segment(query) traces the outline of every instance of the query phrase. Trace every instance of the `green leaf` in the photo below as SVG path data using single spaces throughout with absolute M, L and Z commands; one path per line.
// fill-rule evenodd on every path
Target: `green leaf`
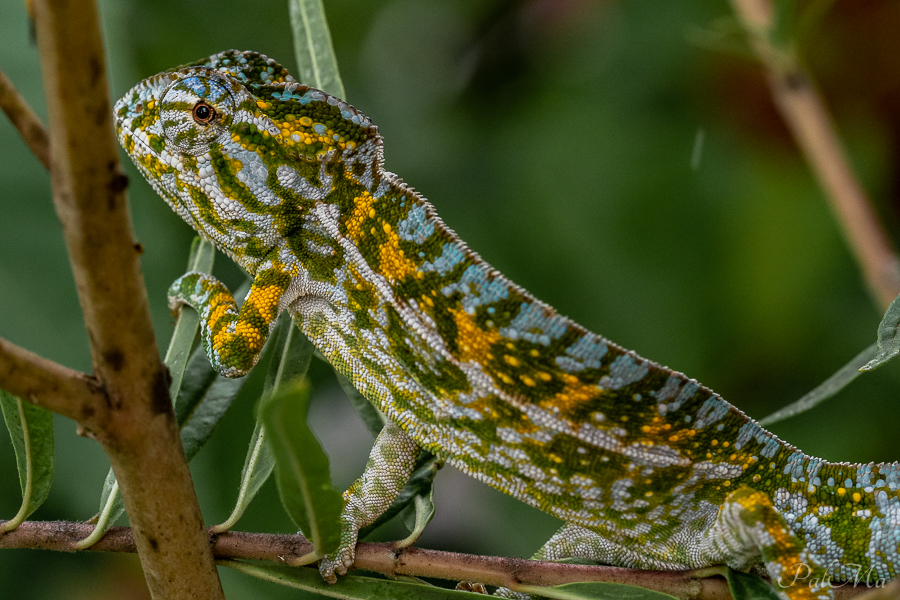
M 289 0 L 290 15 L 294 38 L 295 53 L 301 82 L 312 87 L 319 89 L 339 98 L 345 99 L 345 92 L 340 76 L 322 0 Z
M 435 513 L 435 507 L 433 501 L 433 486 L 429 486 L 426 494 L 416 494 L 412 499 L 412 503 L 403 510 L 400 514 L 400 518 L 411 533 L 407 538 L 396 543 L 395 546 L 402 549 L 413 545 L 421 535 L 427 525 L 432 519 Z
M 875 354 L 875 343 L 861 352 L 824 382 L 798 400 L 759 420 L 759 425 L 770 425 L 806 411 L 835 395 L 860 375 L 862 370 Z
M 877 332 L 877 350 L 873 359 L 860 369 L 864 371 L 870 371 L 876 369 L 896 356 L 900 353 L 900 317 L 900 295 L 891 302 L 880 323 Z
M 542 597 L 562 600 L 595 600 L 599 599 L 610 600 L 676 600 L 674 596 L 660 592 L 631 585 L 599 582 L 587 582 L 583 583 L 573 583 L 550 587 L 545 587 L 526 585 L 517 586 L 514 591 L 534 594 Z
M 257 420 L 243 468 L 237 500 L 231 514 L 226 521 L 211 528 L 212 533 L 222 533 L 231 529 L 236 524 L 273 470 L 275 463 L 271 448 L 265 441 L 265 430 Z
M 723 573 L 727 580 L 732 596 L 734 600 L 778 600 L 779 597 L 774 588 L 761 578 L 757 576 L 726 568 Z
M 350 380 L 336 371 L 335 372 L 338 382 L 346 394 L 357 413 L 373 437 L 377 438 L 387 421 L 385 415 L 370 402 L 355 388 Z
M 283 314 L 272 334 L 272 347 L 275 354 L 267 374 L 263 395 L 271 395 L 277 392 L 280 387 L 288 383 L 302 379 L 307 371 L 315 348 L 302 332 L 296 322 L 291 320 L 287 314 Z
M 267 398 L 292 381 L 299 381 L 305 375 L 310 363 L 314 347 L 287 315 L 282 315 L 271 336 L 265 352 L 274 354 L 270 362 L 262 358 L 260 362 L 269 362 L 262 398 Z M 226 521 L 211 528 L 215 533 L 225 532 L 234 526 L 272 472 L 274 465 L 274 458 L 270 447 L 265 441 L 265 428 L 257 421 L 245 459 L 237 500 L 230 516 Z
M 324 596 L 348 600 L 443 600 L 486 599 L 484 595 L 427 585 L 352 575 L 343 576 L 334 584 L 325 583 L 316 569 L 308 568 L 296 568 L 229 560 L 217 561 L 219 565 L 226 566 L 257 578 L 288 587 L 320 594 Z
M 20 510 L 12 519 L 0 525 L 0 533 L 14 529 L 38 508 L 47 499 L 54 475 L 54 439 L 52 414 L 47 410 L 27 402 L 0 389 L 0 406 L 14 449 L 23 499 Z
M 275 459 L 275 476 L 281 501 L 292 520 L 310 541 L 317 555 L 322 556 L 337 549 L 340 541 L 340 516 L 343 506 L 342 494 L 331 485 L 328 458 L 306 421 L 310 399 L 309 384 L 304 380 L 282 386 L 272 396 L 263 398 L 260 403 L 259 414 Z
M 212 368 L 202 348 L 198 347 L 191 356 L 180 393 L 175 404 L 176 419 L 179 425 L 182 442 L 187 460 L 190 461 L 210 438 L 214 430 L 246 382 L 246 378 L 235 379 L 222 377 Z
M 180 390 L 183 376 L 199 326 L 199 315 L 193 309 L 185 309 L 180 312 L 164 361 L 172 379 L 170 387 L 170 397 L 176 398 Z M 187 272 L 194 271 L 210 273 L 213 267 L 215 255 L 215 248 L 213 244 L 197 236 L 192 243 L 187 268 Z

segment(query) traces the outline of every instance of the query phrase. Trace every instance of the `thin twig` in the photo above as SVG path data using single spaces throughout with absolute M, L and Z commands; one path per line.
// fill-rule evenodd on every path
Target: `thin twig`
M 695 600 L 724 600 L 730 597 L 725 580 L 719 577 L 696 580 L 690 571 L 651 571 L 601 566 L 592 566 L 473 555 L 413 548 L 398 550 L 388 543 L 359 543 L 355 568 L 393 576 L 402 575 L 472 581 L 499 586 L 513 583 L 548 586 L 580 581 L 597 581 L 635 585 Z M 230 532 L 210 536 L 216 558 L 258 560 L 284 564 L 311 551 L 312 545 L 300 536 L 256 533 Z M 0 537 L 0 548 L 25 548 L 72 552 L 77 542 L 90 533 L 93 525 L 68 522 L 25 522 L 16 529 Z M 135 552 L 135 547 L 130 528 L 114 527 L 89 550 L 104 552 Z M 864 593 L 867 588 L 850 584 L 834 588 L 837 600 L 848 599 Z
M 850 166 L 827 110 L 810 77 L 801 64 L 794 48 L 779 46 L 773 40 L 773 9 L 771 0 L 732 0 L 734 8 L 749 35 L 752 44 L 766 68 L 774 100 L 827 196 L 836 219 L 842 228 L 845 239 L 860 266 L 870 293 L 881 308 L 885 309 L 900 292 L 900 262 L 885 231 Z
M 50 160 L 49 137 L 46 130 L 35 113 L 28 104 L 22 95 L 16 90 L 11 80 L 0 70 L 0 107 L 18 131 L 23 139 L 45 168 L 50 169 Z
M 0 387 L 35 404 L 84 424 L 100 422 L 107 418 L 107 397 L 97 379 L 48 360 L 0 338 Z
M 149 308 L 125 195 L 126 179 L 121 172 L 113 126 L 101 29 L 94 0 L 36 0 L 32 2 L 49 116 L 53 198 L 62 227 L 85 320 L 96 376 L 109 398 L 108 420 L 92 423 L 89 431 L 103 446 L 112 464 L 133 529 L 136 545 L 151 596 L 157 600 L 220 600 L 224 598 L 182 447 L 149 314 Z
M 50 137 L 41 121 L 3 71 L 0 71 L 0 107 L 18 131 L 22 138 L 44 167 L 50 169 Z

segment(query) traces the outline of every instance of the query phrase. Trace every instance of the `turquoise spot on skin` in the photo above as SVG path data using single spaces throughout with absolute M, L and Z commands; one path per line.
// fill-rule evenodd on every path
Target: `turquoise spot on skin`
M 509 297 L 509 288 L 505 283 L 499 280 L 492 280 L 488 278 L 487 269 L 484 265 L 478 264 L 469 266 L 463 273 L 458 282 L 445 286 L 442 291 L 448 296 L 457 291 L 463 294 L 461 302 L 464 310 L 470 314 L 474 314 L 475 309 L 479 306 L 493 303 Z
M 649 365 L 645 362 L 639 362 L 629 355 L 621 355 L 614 360 L 610 367 L 609 376 L 601 379 L 600 385 L 606 389 L 619 389 L 642 379 L 649 372 Z
M 434 234 L 435 228 L 434 223 L 428 220 L 426 215 L 426 211 L 423 206 L 419 205 L 413 207 L 409 212 L 406 218 L 398 223 L 398 235 L 400 239 L 418 244 L 422 244 L 429 237 Z M 420 253 L 423 257 L 425 253 Z
M 448 273 L 457 265 L 463 262 L 465 258 L 460 245 L 455 243 L 445 243 L 442 248 L 442 254 L 436 258 L 432 263 L 426 263 L 421 266 L 423 271 L 437 271 L 442 277 Z M 446 292 L 445 295 L 450 295 Z

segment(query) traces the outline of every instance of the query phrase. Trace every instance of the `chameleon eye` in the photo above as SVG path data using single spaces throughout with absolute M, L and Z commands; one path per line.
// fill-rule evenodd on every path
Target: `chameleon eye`
M 198 124 L 206 125 L 212 121 L 216 115 L 216 110 L 204 102 L 200 101 L 195 105 L 192 112 L 193 118 Z

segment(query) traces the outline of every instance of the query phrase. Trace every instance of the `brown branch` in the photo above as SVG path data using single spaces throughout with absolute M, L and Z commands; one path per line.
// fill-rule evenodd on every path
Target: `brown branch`
M 0 383 L 5 390 L 30 401 L 35 404 L 79 422 L 106 419 L 107 396 L 96 379 L 43 358 L 0 338 Z
M 731 0 L 735 11 L 743 23 L 753 46 L 766 68 L 773 97 L 777 106 L 829 199 L 831 208 L 848 244 L 860 267 L 869 290 L 877 304 L 884 310 L 900 292 L 900 262 L 885 231 L 850 166 L 825 105 L 792 47 L 777 46 L 773 40 L 773 9 L 771 0 Z
M 168 381 L 158 353 L 129 212 L 124 192 L 127 181 L 120 169 L 113 125 L 99 16 L 94 0 L 34 0 L 32 4 L 48 107 L 54 204 L 63 230 L 90 342 L 95 376 L 104 388 L 109 406 L 104 419 L 89 418 L 80 423 L 103 445 L 118 481 L 134 532 L 136 545 L 151 595 L 157 600 L 224 599 L 181 444 L 168 391 Z
M 16 90 L 11 80 L 0 70 L 0 107 L 10 120 L 28 146 L 45 168 L 50 169 L 50 159 L 49 138 L 46 130 L 37 116 L 20 93 Z
M 702 600 L 724 600 L 730 598 L 727 585 L 722 577 L 695 579 L 691 571 L 653 571 L 600 566 L 591 566 L 472 555 L 413 548 L 395 550 L 390 543 L 359 543 L 355 568 L 394 576 L 401 575 L 471 581 L 492 585 L 509 587 L 521 584 L 550 586 L 579 581 L 588 582 L 592 581 L 630 584 L 671 594 L 680 598 Z M 210 536 L 216 558 L 258 560 L 284 564 L 309 553 L 312 545 L 300 536 L 255 533 L 229 532 Z M 90 533 L 94 526 L 88 524 L 65 522 L 25 522 L 16 529 L 0 537 L 0 548 L 28 548 L 71 552 L 76 550 L 75 544 Z M 89 550 L 105 552 L 135 552 L 135 547 L 130 528 L 114 527 Z M 837 600 L 853 598 L 865 592 L 865 586 L 845 585 L 834 589 Z

